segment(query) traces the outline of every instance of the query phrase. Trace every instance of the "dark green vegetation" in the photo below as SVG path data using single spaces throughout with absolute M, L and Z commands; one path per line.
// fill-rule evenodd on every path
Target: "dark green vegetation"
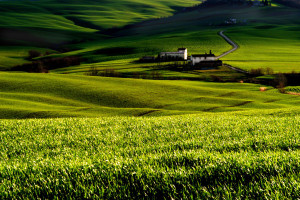
M 1 182 L 0 193 L 3 198 L 50 198 L 67 199 L 71 198 L 82 199 L 163 199 L 249 199 L 298 199 L 300 193 L 299 188 L 300 158 L 299 149 L 300 145 L 299 134 L 300 116 L 290 114 L 281 116 L 267 115 L 253 116 L 231 115 L 187 115 L 181 116 L 140 118 L 122 117 L 91 119 L 76 119 L 14 120 L 4 120 L 0 122 L 0 150 L 1 165 L 0 170 Z

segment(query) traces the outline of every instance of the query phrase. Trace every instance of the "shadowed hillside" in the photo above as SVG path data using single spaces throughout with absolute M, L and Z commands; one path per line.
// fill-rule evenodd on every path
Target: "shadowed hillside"
M 53 0 L 41 0 L 37 1 L 8 1 L 0 2 L 0 16 L 1 44 L 31 44 L 43 46 L 48 46 L 74 42 L 74 40 L 96 37 L 92 34 L 87 34 L 103 29 L 115 27 L 120 27 L 129 24 L 148 19 L 169 16 L 181 7 L 191 6 L 200 2 L 196 0 L 191 0 L 185 1 L 177 0 L 169 2 L 161 0 L 149 1 L 133 1 L 129 0 L 111 1 L 105 0 L 91 1 L 83 0 L 74 2 L 67 0 L 63 1 Z

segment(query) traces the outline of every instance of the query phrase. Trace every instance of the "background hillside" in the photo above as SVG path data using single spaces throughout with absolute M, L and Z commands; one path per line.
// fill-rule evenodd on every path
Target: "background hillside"
M 220 5 L 206 6 L 200 5 L 184 9 L 178 6 L 190 6 L 200 2 L 192 1 L 183 2 L 179 1 L 120 1 L 118 5 L 108 1 L 78 1 L 71 3 L 67 1 L 52 1 L 25 1 L 1 2 L 2 28 L 1 34 L 13 39 L 2 37 L 6 44 L 0 48 L 1 61 L 0 66 L 2 70 L 7 70 L 16 65 L 33 62 L 28 58 L 28 51 L 33 49 L 43 54 L 40 58 L 75 56 L 82 58 L 81 64 L 74 66 L 60 66 L 50 70 L 51 73 L 64 75 L 36 74 L 29 75 L 10 72 L 1 74 L 2 88 L 2 118 L 14 118 L 74 116 L 127 115 L 135 116 L 151 114 L 160 115 L 171 114 L 224 111 L 240 111 L 261 108 L 269 109 L 278 108 L 286 108 L 294 104 L 284 100 L 285 96 L 275 92 L 259 93 L 259 86 L 254 89 L 261 98 L 253 99 L 246 85 L 238 85 L 241 94 L 245 93 L 246 97 L 234 96 L 218 98 L 219 92 L 210 87 L 211 83 L 204 84 L 208 93 L 197 97 L 197 93 L 189 92 L 183 98 L 180 84 L 187 84 L 182 81 L 175 85 L 175 93 L 161 92 L 162 88 L 172 89 L 166 86 L 164 81 L 155 81 L 160 87 L 152 87 L 152 82 L 141 80 L 123 80 L 84 76 L 96 70 L 96 75 L 121 77 L 157 79 L 182 79 L 216 81 L 242 81 L 245 75 L 223 68 L 216 70 L 179 70 L 171 68 L 173 63 L 140 63 L 135 61 L 145 55 L 156 55 L 161 51 L 173 51 L 180 47 L 187 47 L 190 54 L 207 52 L 211 50 L 218 55 L 232 48 L 217 33 L 222 30 L 241 46 L 236 52 L 224 57 L 224 62 L 245 69 L 268 67 L 277 72 L 299 71 L 299 47 L 300 43 L 298 38 L 299 10 L 278 3 L 268 7 L 258 7 L 243 5 Z M 136 18 L 123 18 L 125 11 L 136 13 Z M 237 18 L 237 24 L 224 24 L 230 18 Z M 152 96 L 145 92 L 147 87 L 151 91 L 157 91 Z M 55 41 L 61 38 L 69 40 L 65 44 Z M 24 38 L 16 39 L 12 33 L 16 33 Z M 130 89 L 132 85 L 140 85 L 134 90 Z M 87 86 L 82 89 L 81 80 L 87 80 L 82 84 Z M 114 94 L 108 94 L 108 90 L 115 90 Z M 275 100 L 265 100 L 274 95 Z M 80 78 L 66 74 L 78 74 Z M 160 18 L 153 20 L 141 21 L 150 18 Z M 190 91 L 190 85 L 183 89 Z M 231 87 L 225 87 L 225 90 L 231 91 Z M 277 98 L 284 98 L 277 104 Z M 158 102 L 151 100 L 154 95 Z M 169 95 L 174 96 L 172 100 L 168 99 Z M 104 27 L 105 22 L 111 26 Z M 30 31 L 29 36 L 23 33 Z M 48 42 L 49 46 L 40 41 Z M 175 12 L 173 16 L 165 17 Z M 122 19 L 124 23 L 117 23 Z M 287 98 L 296 99 L 292 96 Z
M 148 19 L 170 16 L 177 10 L 185 6 L 191 6 L 200 2 L 195 0 L 182 1 L 178 0 L 172 1 L 157 0 L 153 1 L 132 1 L 128 0 L 112 1 L 101 0 L 97 1 L 66 1 L 43 0 L 39 1 L 0 1 L 0 56 L 1 60 L 0 65 L 0 69 L 4 69 L 19 64 L 27 62 L 26 58 L 30 49 L 36 49 L 46 52 L 50 49 L 66 51 L 70 48 L 64 48 L 63 45 L 90 40 L 95 40 L 108 37 L 96 33 L 106 28 L 121 27 L 133 23 Z
M 81 56 L 86 60 L 79 66 L 52 71 L 58 73 L 86 73 L 92 65 L 100 70 L 113 69 L 121 73 L 137 73 L 150 71 L 142 65 L 132 63 L 145 55 L 156 55 L 162 51 L 173 51 L 180 47 L 187 47 L 190 54 L 209 52 L 211 50 L 218 55 L 231 48 L 216 32 L 223 30 L 241 46 L 239 50 L 223 58 L 225 62 L 234 66 L 248 70 L 255 68 L 271 68 L 276 72 L 286 72 L 299 71 L 299 42 L 298 38 L 299 32 L 298 27 L 300 23 L 298 9 L 274 2 L 271 7 L 254 7 L 242 5 L 221 5 L 206 7 L 201 6 L 185 9 L 179 6 L 190 6 L 202 3 L 198 1 L 187 1 L 183 2 L 179 1 L 120 1 L 116 2 L 102 1 L 89 2 L 85 1 L 68 2 L 42 1 L 1 2 L 0 26 L 2 37 L 0 51 L 1 60 L 0 69 L 5 70 L 19 64 L 30 62 L 26 59 L 29 50 L 34 49 L 44 53 L 51 51 L 58 54 L 53 56 Z M 225 21 L 232 18 L 237 19 L 237 24 L 225 24 Z
M 92 36 L 86 33 L 95 32 L 99 30 L 116 27 L 120 27 L 147 19 L 171 16 L 177 9 L 181 9 L 185 6 L 191 6 L 200 2 L 193 0 L 182 1 L 178 0 L 170 1 L 159 0 L 149 1 L 144 1 L 122 0 L 117 1 L 97 0 L 99 1 L 79 0 L 75 1 L 69 0 L 62 1 L 52 0 L 41 0 L 39 1 L 10 1 L 0 2 L 0 9 L 1 15 L 0 24 L 2 35 L 2 42 L 14 42 L 8 40 L 18 40 L 17 36 L 22 37 L 22 29 L 26 35 L 21 39 L 32 43 L 34 38 L 37 39 L 36 44 L 42 45 L 48 44 L 60 44 L 65 42 L 69 42 L 76 38 L 80 39 L 87 35 Z M 5 34 L 5 30 L 9 33 L 16 33 L 14 35 Z M 49 36 L 45 38 L 46 32 Z

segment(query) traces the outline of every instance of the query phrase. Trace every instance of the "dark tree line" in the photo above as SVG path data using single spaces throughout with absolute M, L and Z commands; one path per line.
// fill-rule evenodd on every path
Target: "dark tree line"
M 36 50 L 30 50 L 28 53 L 28 58 L 29 60 L 33 60 L 35 58 L 42 56 L 46 56 L 51 54 L 51 53 L 47 51 L 44 53 L 42 53 Z
M 78 65 L 80 65 L 82 61 L 82 58 L 77 56 L 69 56 L 67 57 L 45 58 L 43 59 L 20 65 L 14 66 L 16 67 L 11 68 L 11 71 L 22 71 L 40 73 L 47 73 L 50 71 L 49 70 L 66 67 Z

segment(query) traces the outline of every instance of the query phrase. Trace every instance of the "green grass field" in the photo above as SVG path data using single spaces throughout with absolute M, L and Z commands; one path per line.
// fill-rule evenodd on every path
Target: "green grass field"
M 88 39 L 98 39 L 96 32 L 105 29 L 119 27 L 138 22 L 143 20 L 170 16 L 180 7 L 185 7 L 200 3 L 198 0 L 190 0 L 186 1 L 176 0 L 171 2 L 163 0 L 148 1 L 128 0 L 121 0 L 116 2 L 108 1 L 68 1 L 46 0 L 38 1 L 6 1 L 0 2 L 0 15 L 1 43 L 29 45 L 33 43 L 38 46 L 54 46 L 69 43 L 73 43 L 77 40 Z
M 130 116 L 155 115 L 166 115 L 215 112 L 219 113 L 237 111 L 245 113 L 255 111 L 281 112 L 285 109 L 288 113 L 292 110 L 299 112 L 299 98 L 295 96 L 280 94 L 277 90 L 269 87 L 267 92 L 259 92 L 261 86 L 256 84 L 226 83 L 214 83 L 194 81 L 162 80 L 152 80 L 117 78 L 93 77 L 81 75 L 71 75 L 10 73 L 1 73 L 0 76 L 1 111 L 0 118 L 38 118 L 61 117 L 90 117 L 123 115 Z
M 73 51 L 60 55 L 80 55 L 88 60 L 83 65 L 56 71 L 62 73 L 84 73 L 89 69 L 90 64 L 107 68 L 117 68 L 116 62 L 132 67 L 134 72 L 140 71 L 145 67 L 134 66 L 128 61 L 135 60 L 145 55 L 156 55 L 162 51 L 173 51 L 180 47 L 188 47 L 189 54 L 202 53 L 212 50 L 217 56 L 230 49 L 230 45 L 217 35 L 218 31 L 225 30 L 230 37 L 240 45 L 239 50 L 223 58 L 225 62 L 234 66 L 248 70 L 255 68 L 263 68 L 270 67 L 276 72 L 284 72 L 299 71 L 299 48 L 298 27 L 300 22 L 298 9 L 283 6 L 278 4 L 272 7 L 263 8 L 255 7 L 235 7 L 222 6 L 182 12 L 170 17 L 142 22 L 142 20 L 170 16 L 180 6 L 190 6 L 200 2 L 192 0 L 184 2 L 178 1 L 169 2 L 160 0 L 154 1 L 124 1 L 118 2 L 119 6 L 110 1 L 94 2 L 92 7 L 89 3 L 80 1 L 70 7 L 68 1 L 61 3 L 53 1 L 23 2 L 0 2 L 2 6 L 0 25 L 5 36 L 2 40 L 9 44 L 19 45 L 20 50 L 15 47 L 15 53 L 30 48 L 22 45 L 55 48 L 60 45 L 64 45 Z M 0 52 L 2 60 L 0 69 L 6 69 L 23 62 L 26 56 L 21 57 Z M 132 48 L 131 52 L 121 52 L 113 55 L 104 53 L 108 48 L 125 48 Z M 225 26 L 224 21 L 230 18 L 237 18 L 238 24 L 231 26 Z M 107 32 L 107 28 L 121 27 L 128 24 L 132 25 L 122 29 L 117 29 L 112 32 Z M 134 16 L 123 17 L 124 10 L 131 10 Z M 25 3 L 28 8 L 25 12 L 20 10 Z M 12 47 L 2 46 L 3 49 Z M 45 19 L 49 19 L 44 23 Z
M 262 26 L 246 27 L 248 28 L 229 30 L 228 35 L 236 41 L 240 46 L 239 50 L 229 55 L 224 58 L 225 62 L 234 66 L 248 70 L 258 68 L 272 68 L 276 72 L 299 72 L 300 68 L 299 65 L 300 61 L 299 57 L 300 53 L 300 49 L 299 46 L 300 42 L 298 38 L 299 31 L 295 30 L 296 26 L 277 26 L 265 29 L 263 24 Z M 260 27 L 263 27 L 261 30 Z
M 162 51 L 173 51 L 180 47 L 187 47 L 190 54 L 194 54 L 207 52 L 211 49 L 217 56 L 231 48 L 217 33 L 219 30 L 226 30 L 226 34 L 239 44 L 240 48 L 235 52 L 221 59 L 225 62 L 234 66 L 248 70 L 258 68 L 265 68 L 270 67 L 276 72 L 284 72 L 299 71 L 299 47 L 298 28 L 300 21 L 296 19 L 299 17 L 298 9 L 281 6 L 263 8 L 235 7 L 223 6 L 219 7 L 180 13 L 171 17 L 143 23 L 114 32 L 114 38 L 110 39 L 101 40 L 74 45 L 74 48 L 81 49 L 67 54 L 83 55 L 95 66 L 106 66 L 114 69 L 116 60 L 120 63 L 122 62 L 131 67 L 131 63 L 126 62 L 127 59 L 137 59 L 145 55 L 156 55 Z M 129 47 L 135 49 L 131 54 L 115 55 L 105 55 L 93 54 L 98 49 L 104 49 L 110 47 Z M 231 26 L 225 26 L 224 21 L 230 18 L 237 18 L 238 24 Z M 83 72 L 88 65 L 83 65 L 79 67 Z M 74 73 L 73 69 L 69 67 L 70 73 Z M 64 72 L 69 71 L 66 68 Z
M 33 27 L 57 29 L 68 29 L 77 30 L 81 28 L 81 31 L 93 31 L 82 28 L 81 24 L 84 24 L 88 27 L 100 28 L 104 29 L 123 26 L 148 19 L 171 16 L 177 8 L 192 6 L 201 2 L 196 0 L 189 0 L 185 1 L 179 0 L 170 1 L 162 0 L 122 0 L 118 1 L 98 0 L 94 1 L 88 0 L 79 0 L 75 2 L 68 0 L 64 1 L 52 0 L 42 0 L 38 1 L 8 1 L 0 2 L 1 8 L 1 17 L 0 25 L 6 27 Z M 78 22 L 79 26 L 74 25 Z
M 0 121 L 1 177 L 0 194 L 2 198 L 33 198 L 70 199 L 74 198 L 87 199 L 225 199 L 297 199 L 299 195 L 299 162 L 299 144 L 299 116 L 290 114 L 280 116 L 257 114 L 249 116 L 235 115 L 231 113 L 219 115 L 215 114 L 141 118 L 123 117 L 110 117 L 86 119 L 75 118 L 59 119 L 5 120 Z

